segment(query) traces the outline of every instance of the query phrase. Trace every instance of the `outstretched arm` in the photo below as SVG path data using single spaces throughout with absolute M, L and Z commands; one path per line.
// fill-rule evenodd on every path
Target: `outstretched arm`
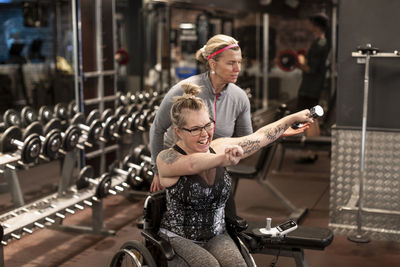
M 238 145 L 242 147 L 244 153 L 242 158 L 245 158 L 253 154 L 260 149 L 264 147 L 278 139 L 292 124 L 301 122 L 302 123 L 312 122 L 313 120 L 309 117 L 310 111 L 308 110 L 305 110 L 289 115 L 277 121 L 262 127 L 252 134 L 247 136 L 236 138 L 220 138 L 213 141 L 211 145 L 217 153 L 224 150 L 225 146 L 234 145 Z

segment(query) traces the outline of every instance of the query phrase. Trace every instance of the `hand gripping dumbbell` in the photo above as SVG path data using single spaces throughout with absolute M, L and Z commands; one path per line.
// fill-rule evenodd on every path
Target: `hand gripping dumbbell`
M 102 114 L 97 110 L 92 110 L 89 114 L 87 119 L 87 123 L 90 125 L 91 124 L 93 120 L 99 119 L 102 123 L 103 130 L 102 132 L 102 136 L 99 140 L 103 142 L 107 142 L 110 140 L 121 137 L 117 134 L 117 120 L 118 120 L 116 116 L 114 116 L 114 113 L 112 109 L 105 109 Z
M 324 112 L 322 107 L 319 105 L 317 105 L 310 109 L 310 113 L 309 116 L 310 118 L 314 118 L 323 116 Z M 293 129 L 297 129 L 303 126 L 305 124 L 301 123 L 296 123 L 291 126 Z
M 96 191 L 95 196 L 99 198 L 103 198 L 109 195 L 109 194 L 116 195 L 116 191 L 115 191 L 111 189 L 112 185 L 112 176 L 108 173 L 106 173 L 102 174 L 100 178 L 98 179 L 93 178 L 94 174 L 93 167 L 89 165 L 86 165 L 80 172 L 78 178 L 76 182 L 77 189 L 79 190 L 87 188 L 91 186 L 96 186 Z
M 38 134 L 32 134 L 24 139 L 22 137 L 22 132 L 20 128 L 16 126 L 12 126 L 7 128 L 5 132 L 1 135 L 0 140 L 0 152 L 5 153 L 11 153 L 17 150 L 20 152 L 20 159 L 23 164 L 28 164 L 33 162 L 39 157 L 42 143 Z
M 47 106 L 42 106 L 39 110 L 38 117 L 39 121 L 44 125 L 50 121 L 53 117 L 53 113 L 51 109 Z
M 21 118 L 22 126 L 25 127 L 32 123 L 33 122 L 38 120 L 38 116 L 37 115 L 33 109 L 34 108 L 28 107 L 30 106 L 25 106 L 21 111 Z
M 83 131 L 81 135 L 85 138 L 84 145 L 85 145 L 92 148 L 94 143 L 101 138 L 102 128 L 102 124 L 99 120 L 95 119 L 91 122 L 90 126 L 88 126 L 85 122 L 85 118 L 83 113 L 81 112 L 76 113 L 70 122 L 71 125 L 75 125 L 79 127 L 79 129 Z M 81 147 L 78 143 L 77 147 L 81 149 L 85 149 Z
M 18 112 L 13 109 L 7 109 L 3 115 L 3 122 L 0 123 L 0 131 L 3 132 L 9 127 L 12 126 L 18 126 L 18 128 L 21 124 L 21 121 Z
M 56 128 L 50 130 L 44 134 L 42 126 L 38 121 L 32 123 L 24 130 L 23 135 L 23 139 L 32 134 L 38 134 L 41 142 L 42 142 L 42 146 L 41 155 L 38 156 L 45 160 L 52 160 L 57 158 L 62 144 L 62 137 L 60 129 Z

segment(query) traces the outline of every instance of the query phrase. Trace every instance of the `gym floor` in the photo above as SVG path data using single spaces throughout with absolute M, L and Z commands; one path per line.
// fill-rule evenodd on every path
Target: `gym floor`
M 144 199 L 118 195 L 105 198 L 103 202 L 104 212 L 104 227 L 116 231 L 115 236 L 101 236 L 90 234 L 81 234 L 57 230 L 48 228 L 36 231 L 31 235 L 24 236 L 19 240 L 10 241 L 4 249 L 5 267 L 30 266 L 53 267 L 108 266 L 113 255 L 125 241 L 136 239 L 141 240 L 140 230 L 136 226 L 135 221 L 142 213 Z M 296 164 L 295 159 L 304 152 L 297 150 L 287 150 L 285 156 L 284 163 L 280 172 L 276 171 L 277 161 L 274 162 L 268 178 L 274 186 L 278 188 L 296 207 L 308 207 L 308 212 L 300 224 L 305 226 L 328 227 L 329 217 L 329 199 L 330 159 L 327 151 L 318 151 L 319 159 L 313 164 Z M 358 244 L 348 241 L 346 236 L 335 235 L 332 244 L 322 250 L 305 250 L 305 258 L 309 266 L 322 266 L 326 267 L 335 266 L 348 267 L 361 266 L 399 266 L 400 260 L 400 243 L 379 241 L 374 240 L 366 244 Z M 266 216 L 271 217 L 273 225 L 286 220 L 288 215 L 287 210 L 265 189 L 258 185 L 256 181 L 243 179 L 239 183 L 236 199 L 238 214 L 250 222 L 264 222 Z M 64 225 L 91 225 L 91 209 L 85 209 L 72 216 L 68 216 L 64 221 Z M 43 171 L 32 172 L 28 175 L 20 175 L 21 183 L 27 187 L 38 186 L 38 183 L 28 182 L 28 180 L 41 181 L 41 187 L 50 190 L 43 180 Z M 254 257 L 258 266 L 270 266 L 271 262 L 275 260 L 275 256 L 255 254 Z M 291 258 L 279 257 L 276 267 L 295 266 L 295 261 Z M 45 166 L 46 173 L 50 173 L 49 169 L 53 168 L 55 174 L 59 168 L 58 164 Z M 29 190 L 31 196 L 35 195 L 35 190 Z

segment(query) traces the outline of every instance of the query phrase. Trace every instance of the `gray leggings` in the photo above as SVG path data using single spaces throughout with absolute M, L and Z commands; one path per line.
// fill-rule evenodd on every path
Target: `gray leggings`
M 229 267 L 238 266 L 247 266 L 239 250 L 234 242 L 229 235 L 226 233 L 214 237 L 205 244 L 197 244 L 187 239 L 180 237 L 170 237 L 169 240 L 175 252 L 175 256 L 172 260 L 168 262 L 168 266 L 175 267 L 204 267 L 225 266 Z

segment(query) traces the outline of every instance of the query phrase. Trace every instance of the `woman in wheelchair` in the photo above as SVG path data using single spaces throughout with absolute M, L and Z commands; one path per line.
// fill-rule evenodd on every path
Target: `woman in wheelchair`
M 184 84 L 184 96 L 176 97 L 170 113 L 177 141 L 173 147 L 162 151 L 157 158 L 157 164 L 160 176 L 160 182 L 166 189 L 167 210 L 162 217 L 160 228 L 160 234 L 170 242 L 175 252 L 175 256 L 168 266 L 247 266 L 234 242 L 226 232 L 224 208 L 231 189 L 231 183 L 230 178 L 224 167 L 237 164 L 240 160 L 253 154 L 263 147 L 273 142 L 278 138 L 294 123 L 313 122 L 309 115 L 309 110 L 304 110 L 287 116 L 263 127 L 250 135 L 236 138 L 220 138 L 212 141 L 215 122 L 209 116 L 208 109 L 202 100 L 195 96 L 202 90 L 194 84 Z

